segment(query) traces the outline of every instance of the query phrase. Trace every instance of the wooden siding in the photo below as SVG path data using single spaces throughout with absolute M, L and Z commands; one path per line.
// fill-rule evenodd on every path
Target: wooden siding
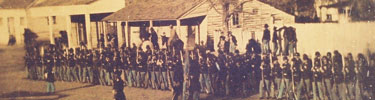
M 222 13 L 222 10 L 220 6 L 216 6 L 215 8 L 217 9 L 212 8 L 209 10 L 206 17 L 208 21 L 207 26 L 207 31 L 208 31 L 207 33 L 208 37 L 214 37 L 212 36 L 215 31 L 220 30 L 222 29 L 223 25 L 221 11 Z
M 283 24 L 290 24 L 294 23 L 294 16 L 288 14 L 269 5 L 256 0 L 255 0 L 248 2 L 243 5 L 243 17 L 241 21 L 242 21 L 243 27 L 241 27 L 245 30 L 248 30 L 258 32 L 262 32 L 262 31 L 264 28 L 264 24 L 266 24 L 273 25 L 274 19 L 281 20 Z M 254 12 L 254 9 L 256 9 L 258 10 Z
M 186 13 L 181 17 L 180 18 L 180 19 L 184 19 L 196 17 L 203 16 L 207 15 L 207 11 L 208 12 L 210 8 L 210 4 L 207 0 L 206 2 L 203 2 L 197 6 L 193 8 L 193 9 Z

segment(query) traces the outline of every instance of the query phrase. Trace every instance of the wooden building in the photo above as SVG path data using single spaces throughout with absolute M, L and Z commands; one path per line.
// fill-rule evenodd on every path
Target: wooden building
M 352 5 L 350 1 L 345 1 L 343 2 L 339 2 L 331 4 L 325 5 L 320 6 L 320 9 L 318 13 L 320 13 L 321 17 L 320 18 L 321 22 L 331 22 L 346 23 L 351 21 L 351 15 L 350 17 Z
M 5 2 L 10 2 L 8 3 L 1 3 L 0 5 L 8 5 L 13 8 L 15 5 L 17 9 L 12 9 L 0 8 L 0 12 L 1 14 L 0 18 L 5 22 L 15 23 L 14 26 L 19 28 L 14 32 L 17 33 L 21 39 L 16 40 L 22 40 L 22 36 L 24 28 L 27 28 L 38 35 L 37 41 L 44 41 L 48 43 L 55 44 L 55 39 L 61 37 L 60 33 L 64 33 L 67 35 L 66 40 L 68 40 L 67 46 L 71 48 L 78 47 L 80 43 L 84 43 L 89 48 L 96 48 L 101 34 L 107 33 L 106 27 L 110 27 L 113 26 L 101 21 L 105 17 L 118 10 L 125 7 L 125 0 L 2 0 Z M 26 3 L 22 6 L 18 7 L 19 3 L 24 2 Z M 2 33 L 1 37 L 6 36 L 6 33 Z M 13 34 L 11 30 L 8 34 Z M 7 21 L 3 19 L 9 19 Z M 11 22 L 13 18 L 14 22 Z M 15 17 L 10 17 L 14 15 Z M 4 18 L 1 16 L 5 16 Z
M 25 8 L 30 4 L 32 3 L 32 0 L 0 0 L 0 44 L 2 45 L 6 45 L 8 42 L 10 37 L 13 36 L 15 37 L 17 45 L 18 44 L 22 44 L 23 42 L 23 36 L 24 28 L 26 28 L 27 27 L 26 12 Z
M 222 34 L 223 25 L 222 6 L 219 0 L 191 0 L 187 1 L 183 0 L 143 0 L 145 1 L 140 0 L 110 15 L 102 20 L 105 21 L 112 22 L 117 24 L 117 32 L 119 41 L 119 45 L 125 43 L 126 46 L 131 46 L 132 43 L 136 43 L 140 44 L 142 41 L 138 38 L 140 33 L 146 30 L 148 27 L 152 27 L 156 30 L 159 37 L 165 33 L 168 37 L 170 33 L 169 25 L 174 25 L 178 35 L 186 44 L 188 40 L 193 39 L 198 44 L 201 40 L 209 46 L 216 49 L 218 39 Z M 239 0 L 238 5 L 237 6 L 229 7 L 230 15 L 228 22 L 229 22 L 229 31 L 232 31 L 233 35 L 237 37 L 238 43 L 238 48 L 240 51 L 244 51 L 244 47 L 250 38 L 251 33 L 261 34 L 256 36 L 260 38 L 264 29 L 264 24 L 268 24 L 271 26 L 279 26 L 287 24 L 294 24 L 294 16 L 284 12 L 257 0 Z

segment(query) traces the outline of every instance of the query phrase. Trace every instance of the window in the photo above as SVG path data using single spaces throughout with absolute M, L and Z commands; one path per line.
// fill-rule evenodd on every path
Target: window
M 340 14 L 345 14 L 346 13 L 345 9 L 340 8 L 339 11 Z
M 24 17 L 20 17 L 20 25 L 24 25 L 25 24 L 24 21 L 25 21 Z
M 52 23 L 55 24 L 56 24 L 56 16 L 52 16 Z M 48 16 L 47 18 L 46 16 L 47 21 L 47 25 L 49 25 L 49 21 L 50 21 Z
M 239 25 L 239 15 L 240 14 L 237 13 L 233 14 L 232 19 L 233 26 L 234 25 Z
M 332 21 L 332 15 L 331 14 L 327 14 L 327 21 Z
M 52 16 L 53 22 L 53 24 L 56 24 L 56 16 Z
M 46 17 L 47 21 L 47 25 L 49 25 L 49 21 L 50 21 L 48 17 Z
M 253 14 L 258 14 L 259 9 L 255 8 L 252 10 Z

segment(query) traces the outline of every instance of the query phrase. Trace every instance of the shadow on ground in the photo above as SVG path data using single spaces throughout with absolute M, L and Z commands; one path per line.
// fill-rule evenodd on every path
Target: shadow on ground
M 78 89 L 92 87 L 96 85 L 89 84 L 91 85 L 87 85 L 79 87 L 72 88 L 58 91 L 55 92 L 58 93 L 59 93 L 67 91 L 76 90 Z
M 49 94 L 45 92 L 39 92 L 23 91 L 16 91 L 8 93 L 2 94 L 0 95 L 0 99 L 4 99 L 19 100 L 54 100 L 63 98 L 68 96 L 70 95 L 62 94 L 61 94 L 62 92 L 75 90 L 78 89 L 91 87 L 96 85 L 86 85 L 84 86 L 73 88 L 57 91 L 56 90 L 54 94 Z
M 54 93 L 56 94 L 50 94 L 42 92 L 38 92 L 22 91 L 15 91 L 13 92 L 0 95 L 0 99 L 4 99 L 17 100 L 54 100 L 63 98 L 68 96 L 69 95 L 63 94 Z
M 210 95 L 206 94 L 205 95 L 207 96 L 202 96 L 202 94 L 200 99 L 203 100 L 239 100 L 248 99 L 248 98 L 253 96 L 257 94 L 257 91 L 253 91 L 245 95 L 241 95 L 240 93 L 234 93 L 228 96 L 227 96 L 224 94 L 212 95 L 211 93 Z

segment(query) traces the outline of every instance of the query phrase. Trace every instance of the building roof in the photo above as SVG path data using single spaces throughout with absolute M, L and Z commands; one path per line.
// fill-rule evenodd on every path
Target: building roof
M 137 2 L 130 4 L 124 8 L 110 15 L 103 19 L 103 20 L 110 21 L 139 21 L 158 20 L 173 20 L 177 19 L 185 13 L 201 3 L 206 0 L 187 0 L 189 1 L 183 0 L 138 0 Z
M 85 5 L 90 4 L 99 0 L 0 0 L 0 9 L 16 9 L 21 8 L 34 7 L 51 6 L 58 6 L 75 5 Z
M 344 2 L 340 2 L 328 5 L 323 5 L 319 7 L 333 8 L 338 8 L 350 6 L 352 3 L 349 1 L 342 1 Z
M 292 4 L 291 6 L 291 1 L 293 0 L 257 0 L 263 3 L 267 4 L 274 7 L 275 8 L 287 13 L 292 14 L 290 15 L 294 15 L 294 13 L 289 9 L 294 6 Z
M 25 8 L 35 0 L 0 0 L 0 9 L 14 9 Z
M 90 4 L 99 0 L 37 0 L 31 5 L 29 6 L 34 7 L 50 6 L 59 6 L 74 5 L 83 5 Z

